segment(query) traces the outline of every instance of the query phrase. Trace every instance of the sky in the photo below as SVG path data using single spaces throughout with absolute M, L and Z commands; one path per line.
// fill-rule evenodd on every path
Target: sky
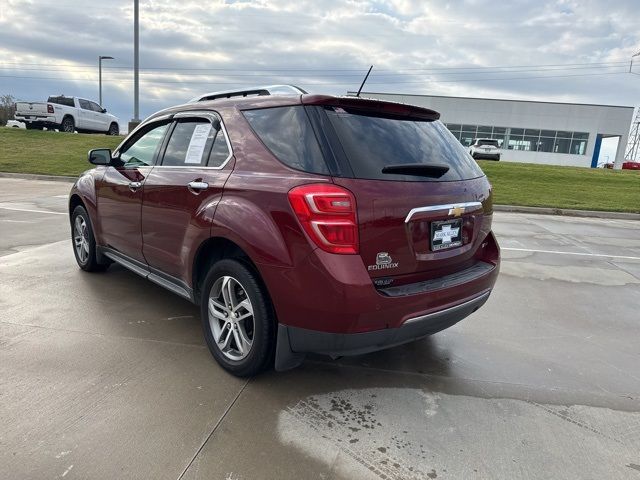
M 343 94 L 358 87 L 370 64 L 375 66 L 364 91 L 632 105 L 640 104 L 640 56 L 633 74 L 629 73 L 630 58 L 640 50 L 640 16 L 636 0 L 517 0 L 506 2 L 478 0 L 441 1 L 433 0 L 140 0 L 140 113 L 141 119 L 160 109 L 187 101 L 201 93 L 258 85 L 292 83 L 314 93 Z M 10 94 L 21 100 L 44 100 L 51 94 L 75 95 L 98 100 L 98 55 L 108 55 L 116 58 L 103 63 L 103 105 L 125 125 L 133 116 L 133 0 L 0 0 L 0 94 Z

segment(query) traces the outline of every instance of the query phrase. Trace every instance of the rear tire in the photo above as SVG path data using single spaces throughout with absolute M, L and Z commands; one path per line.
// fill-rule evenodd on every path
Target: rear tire
M 120 135 L 119 134 L 119 128 L 118 124 L 114 122 L 115 123 L 111 123 L 107 132 L 107 135 L 114 136 Z
M 223 259 L 214 264 L 207 275 L 203 285 L 201 299 L 201 318 L 205 339 L 212 354 L 218 363 L 226 370 L 235 376 L 244 377 L 255 375 L 272 366 L 275 343 L 275 315 L 268 295 L 257 273 L 245 264 L 235 259 Z
M 67 116 L 63 118 L 59 131 L 67 133 L 74 133 L 75 129 L 75 123 L 73 117 L 69 116 Z
M 83 206 L 77 206 L 74 210 L 71 217 L 72 243 L 74 254 L 79 267 L 83 270 L 90 272 L 104 271 L 109 265 L 98 262 L 96 251 L 96 243 L 89 216 L 87 212 Z

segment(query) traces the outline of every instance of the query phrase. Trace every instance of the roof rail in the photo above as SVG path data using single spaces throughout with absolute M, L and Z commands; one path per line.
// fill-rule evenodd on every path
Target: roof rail
M 306 94 L 307 92 L 301 88 L 293 85 L 272 85 L 268 86 L 252 87 L 247 89 L 220 91 L 208 93 L 194 98 L 189 101 L 189 103 L 195 103 L 201 101 L 206 101 L 226 98 L 239 97 L 256 96 L 292 94 Z

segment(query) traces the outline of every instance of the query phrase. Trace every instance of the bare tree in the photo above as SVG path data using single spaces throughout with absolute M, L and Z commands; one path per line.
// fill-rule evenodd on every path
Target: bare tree
M 8 120 L 14 119 L 15 107 L 15 98 L 11 95 L 5 94 L 7 95 L 0 95 L 0 126 L 5 126 Z

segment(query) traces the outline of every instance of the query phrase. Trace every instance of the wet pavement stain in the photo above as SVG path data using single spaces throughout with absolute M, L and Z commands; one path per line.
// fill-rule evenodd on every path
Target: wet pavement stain
M 626 478 L 630 469 L 639 470 L 639 466 L 628 461 L 637 454 L 640 443 L 640 413 L 577 405 L 566 406 L 550 405 L 512 399 L 487 399 L 467 396 L 429 393 L 418 389 L 387 388 L 347 390 L 309 397 L 280 412 L 278 423 L 278 434 L 280 441 L 330 465 L 336 478 L 363 478 L 398 480 L 462 478 L 546 478 L 563 479 L 584 478 L 583 472 L 591 472 L 590 478 Z M 561 444 L 567 456 L 561 458 L 555 455 Z

